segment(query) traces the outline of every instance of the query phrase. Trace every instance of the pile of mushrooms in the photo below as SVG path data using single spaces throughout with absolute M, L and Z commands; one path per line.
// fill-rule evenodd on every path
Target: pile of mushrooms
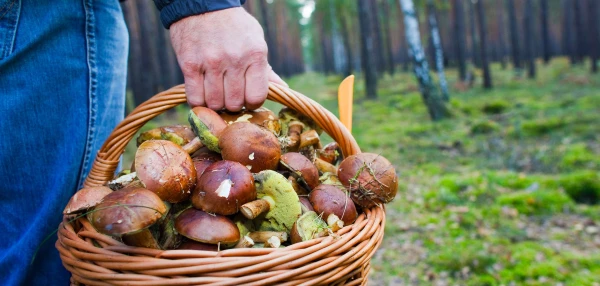
M 83 188 L 72 196 L 63 213 L 68 216 L 85 215 L 97 231 L 120 240 L 128 245 L 158 249 L 184 249 L 214 251 L 230 248 L 266 247 L 279 248 L 290 244 L 334 234 L 340 229 L 355 222 L 362 209 L 390 202 L 396 196 L 398 181 L 394 168 L 390 162 L 378 154 L 364 153 L 342 158 L 340 147 L 334 142 L 323 146 L 320 139 L 321 129 L 309 118 L 289 108 L 282 109 L 278 116 L 266 108 L 236 112 L 218 112 L 202 107 L 194 107 L 188 114 L 189 125 L 164 126 L 141 133 L 137 138 L 138 149 L 130 169 L 123 171 L 104 186 Z

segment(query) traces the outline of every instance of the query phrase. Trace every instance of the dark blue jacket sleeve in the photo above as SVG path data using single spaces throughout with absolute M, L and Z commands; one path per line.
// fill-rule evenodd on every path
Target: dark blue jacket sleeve
M 186 17 L 234 7 L 239 7 L 247 1 L 245 0 L 154 0 L 156 6 L 160 12 L 160 18 L 164 27 L 168 29 L 175 22 Z

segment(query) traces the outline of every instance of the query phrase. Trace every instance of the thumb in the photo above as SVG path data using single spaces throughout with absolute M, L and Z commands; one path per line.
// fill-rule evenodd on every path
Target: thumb
M 273 82 L 281 85 L 287 87 L 289 87 L 289 85 L 285 82 L 271 69 L 269 73 L 268 80 L 271 82 Z

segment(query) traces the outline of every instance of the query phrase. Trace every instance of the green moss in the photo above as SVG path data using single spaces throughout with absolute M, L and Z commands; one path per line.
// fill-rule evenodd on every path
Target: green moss
M 587 167 L 592 169 L 600 166 L 600 157 L 592 152 L 585 143 L 581 142 L 575 144 L 567 145 L 565 149 L 564 154 L 558 166 L 563 170 L 571 170 L 580 168 Z
M 531 120 L 525 121 L 522 125 L 522 130 L 527 134 L 532 136 L 536 136 L 543 135 L 564 127 L 567 125 L 567 122 L 561 118 L 556 118 L 546 118 L 535 120 Z
M 508 109 L 510 108 L 510 104 L 508 102 L 501 100 L 497 100 L 485 104 L 482 108 L 482 111 L 487 114 L 499 114 L 504 112 Z
M 589 171 L 581 171 L 562 176 L 558 181 L 557 184 L 564 189 L 567 194 L 575 201 L 579 203 L 596 204 L 600 201 L 600 177 L 597 172 Z
M 488 120 L 483 120 L 485 121 L 480 121 L 472 125 L 470 130 L 471 134 L 487 134 L 492 133 L 500 129 L 500 127 L 496 122 Z
M 460 242 L 447 245 L 427 258 L 428 263 L 435 268 L 444 271 L 449 271 L 455 273 L 460 271 L 468 266 L 471 272 L 480 274 L 482 273 L 486 273 L 488 268 L 492 266 L 496 261 L 496 256 L 492 254 L 482 242 L 477 240 L 465 240 Z
M 570 197 L 559 190 L 554 190 L 542 189 L 544 190 L 528 191 L 520 191 L 498 196 L 496 202 L 501 205 L 513 207 L 519 211 L 519 213 L 530 215 L 542 215 L 562 212 L 566 207 L 570 207 L 573 203 Z

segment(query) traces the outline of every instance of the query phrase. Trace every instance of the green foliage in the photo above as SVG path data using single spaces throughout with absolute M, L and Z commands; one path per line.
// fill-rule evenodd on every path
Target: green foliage
M 589 171 L 581 171 L 565 175 L 559 179 L 558 183 L 573 200 L 579 203 L 596 204 L 600 202 L 600 177 L 597 172 Z
M 497 201 L 500 205 L 513 207 L 521 213 L 529 215 L 545 215 L 562 212 L 566 207 L 570 207 L 573 203 L 570 197 L 558 190 L 551 190 L 543 189 L 545 190 L 525 191 L 520 191 L 502 195 L 497 198 Z
M 489 120 L 485 120 L 475 123 L 471 128 L 471 134 L 489 134 L 494 132 L 500 129 L 500 127 L 496 122 Z
M 463 268 L 468 267 L 470 271 L 480 274 L 485 272 L 495 263 L 497 259 L 481 241 L 477 240 L 465 240 L 454 244 L 443 247 L 436 253 L 427 259 L 428 263 L 438 270 L 454 272 L 455 273 L 463 270 Z
M 537 136 L 544 135 L 551 132 L 561 128 L 565 127 L 567 123 L 566 123 L 564 119 L 560 118 L 544 118 L 542 119 L 525 121 L 522 126 L 523 131 L 527 134 L 533 136 Z
M 499 114 L 503 113 L 508 109 L 510 108 L 510 104 L 508 102 L 501 100 L 497 100 L 489 103 L 487 103 L 483 106 L 482 111 L 487 114 Z

